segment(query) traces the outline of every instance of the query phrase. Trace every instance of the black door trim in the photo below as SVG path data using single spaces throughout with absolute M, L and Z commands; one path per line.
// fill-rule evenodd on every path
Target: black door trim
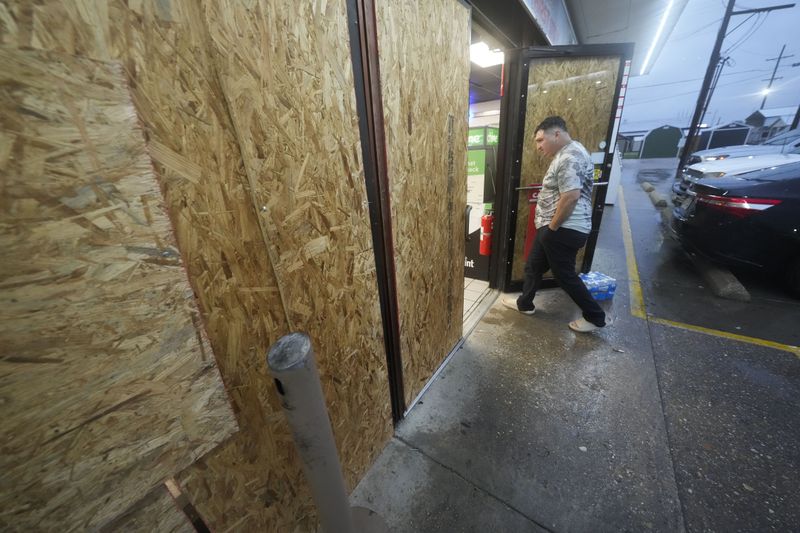
M 507 51 L 505 69 L 508 76 L 504 84 L 504 97 L 501 103 L 501 125 L 497 174 L 499 182 L 503 184 L 498 190 L 496 223 L 499 249 L 492 258 L 490 286 L 505 292 L 521 290 L 521 281 L 512 281 L 512 265 L 516 230 L 521 164 L 523 151 L 527 90 L 530 61 L 534 59 L 575 57 L 620 56 L 619 74 L 607 130 L 607 144 L 600 182 L 608 182 L 613 155 L 610 149 L 615 144 L 611 138 L 613 133 L 617 106 L 619 101 L 625 64 L 633 55 L 633 43 L 551 46 L 537 46 Z M 591 267 L 602 217 L 608 185 L 600 185 L 596 193 L 592 213 L 592 227 L 581 268 L 581 272 L 587 272 Z M 557 286 L 554 279 L 544 279 L 543 287 Z
M 404 417 L 405 407 L 396 276 L 384 120 L 381 90 L 376 17 L 374 0 L 347 0 L 347 12 L 357 111 L 374 252 L 388 374 L 392 418 L 395 425 Z

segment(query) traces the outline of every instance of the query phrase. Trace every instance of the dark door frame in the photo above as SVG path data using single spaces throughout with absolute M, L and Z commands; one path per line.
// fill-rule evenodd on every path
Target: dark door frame
M 370 220 L 376 268 L 376 274 L 381 312 L 392 416 L 395 426 L 403 417 L 406 409 L 405 405 L 395 262 L 383 107 L 381 91 L 376 14 L 374 0 L 346 0 L 351 54 L 355 86 L 355 94 Z
M 608 123 L 605 152 L 600 183 L 607 184 L 597 186 L 592 212 L 592 230 L 586 245 L 581 271 L 586 273 L 591 268 L 604 208 L 615 143 L 612 137 L 617 120 L 616 112 L 620 105 L 626 62 L 628 66 L 633 53 L 633 43 L 531 47 L 506 51 L 504 94 L 501 104 L 500 122 L 501 126 L 498 149 L 497 170 L 498 187 L 496 201 L 496 219 L 497 251 L 491 256 L 490 273 L 490 286 L 508 292 L 521 289 L 521 282 L 511 280 L 519 196 L 520 175 L 523 151 L 529 65 L 532 59 L 610 56 L 620 56 L 617 84 Z M 543 287 L 557 286 L 554 279 L 544 279 Z

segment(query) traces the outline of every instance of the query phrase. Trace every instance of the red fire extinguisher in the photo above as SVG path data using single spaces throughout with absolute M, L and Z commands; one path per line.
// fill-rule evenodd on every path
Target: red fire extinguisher
M 489 256 L 491 252 L 492 233 L 494 218 L 493 214 L 484 214 L 481 218 L 481 230 L 479 250 L 479 254 L 483 256 Z

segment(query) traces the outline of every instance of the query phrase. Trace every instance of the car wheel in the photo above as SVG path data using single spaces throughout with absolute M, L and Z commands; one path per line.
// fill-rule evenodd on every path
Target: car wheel
M 800 256 L 796 256 L 792 261 L 787 272 L 787 282 L 790 290 L 796 297 L 800 297 Z

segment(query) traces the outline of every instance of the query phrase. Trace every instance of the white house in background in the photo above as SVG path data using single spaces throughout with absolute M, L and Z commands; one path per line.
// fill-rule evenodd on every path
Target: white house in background
M 788 130 L 798 110 L 798 106 L 787 106 L 789 107 L 771 108 L 757 110 L 745 119 L 746 124 L 752 127 L 750 134 L 747 139 L 747 144 L 759 144 L 772 137 L 786 130 Z

